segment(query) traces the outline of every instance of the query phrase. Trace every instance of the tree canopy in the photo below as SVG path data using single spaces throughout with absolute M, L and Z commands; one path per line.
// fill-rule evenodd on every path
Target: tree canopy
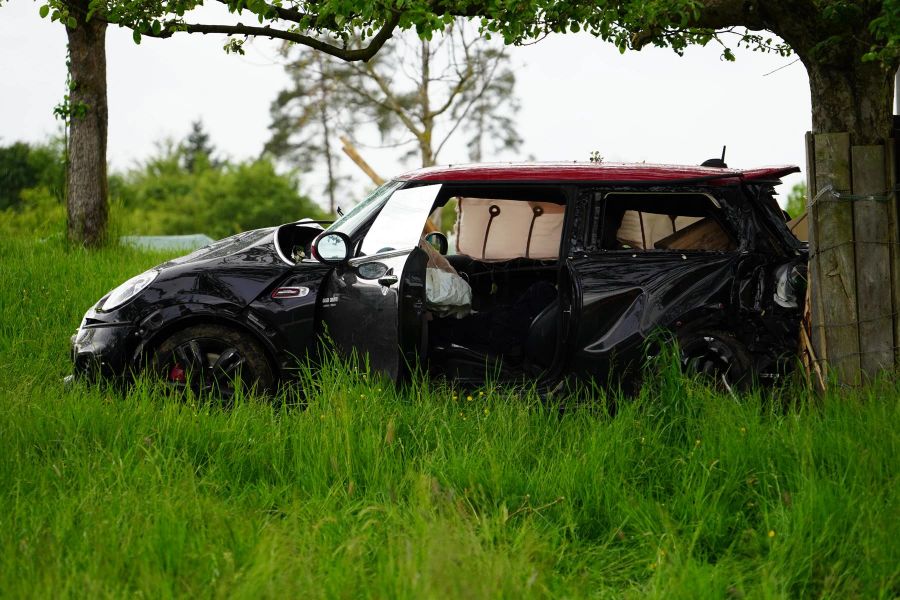
M 722 43 L 725 58 L 733 58 L 732 45 L 767 51 L 788 52 L 790 48 L 808 50 L 802 39 L 814 24 L 821 37 L 810 51 L 820 53 L 861 41 L 864 47 L 860 60 L 880 60 L 895 66 L 900 56 L 900 0 L 629 0 L 585 2 L 548 0 L 401 0 L 393 2 L 371 2 L 364 0 L 325 0 L 314 2 L 299 0 L 217 0 L 206 4 L 219 4 L 238 17 L 246 14 L 254 19 L 253 25 L 238 21 L 204 23 L 192 21 L 189 11 L 203 5 L 205 0 L 91 0 L 91 11 L 104 13 L 109 21 L 132 29 L 138 42 L 143 35 L 167 37 L 179 32 L 239 36 L 264 36 L 302 44 L 346 60 L 369 60 L 397 28 L 414 29 L 425 38 L 449 25 L 455 16 L 479 18 L 484 31 L 500 34 L 508 44 L 537 39 L 546 34 L 584 31 L 613 43 L 623 50 L 648 44 L 670 47 L 679 52 L 692 44 Z M 70 17 L 67 0 L 48 0 L 41 13 L 66 22 Z M 233 38 L 226 46 L 239 51 L 244 37 Z M 783 43 L 762 32 L 773 31 L 784 39 Z M 354 44 L 357 32 L 363 32 L 358 44 Z
M 178 33 L 226 34 L 228 51 L 241 52 L 245 39 L 261 36 L 301 44 L 346 61 L 369 61 L 396 31 L 414 28 L 426 40 L 460 16 L 476 19 L 485 35 L 500 34 L 506 43 L 516 44 L 538 39 L 548 34 L 583 31 L 617 45 L 622 51 L 656 45 L 682 53 L 690 44 L 720 44 L 725 59 L 734 59 L 734 48 L 744 47 L 764 52 L 796 53 L 810 72 L 814 131 L 849 131 L 859 143 L 869 143 L 888 137 L 894 72 L 900 63 L 900 0 L 599 0 L 589 3 L 570 0 L 396 0 L 370 2 L 366 0 L 210 0 L 89 0 L 89 13 L 133 30 L 136 42 L 144 36 L 168 37 Z M 46 0 L 41 14 L 68 23 L 73 21 L 74 0 Z M 223 7 L 231 14 L 213 22 L 199 22 L 192 10 L 206 3 Z M 862 105 L 840 108 L 855 97 L 864 99 Z

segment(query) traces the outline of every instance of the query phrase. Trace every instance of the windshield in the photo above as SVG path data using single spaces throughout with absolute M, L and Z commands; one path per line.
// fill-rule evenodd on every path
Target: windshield
M 372 215 L 379 211 L 386 201 L 396 189 L 402 185 L 402 181 L 390 181 L 377 188 L 367 197 L 329 227 L 325 233 L 340 232 L 352 236 L 362 223 L 366 222 Z

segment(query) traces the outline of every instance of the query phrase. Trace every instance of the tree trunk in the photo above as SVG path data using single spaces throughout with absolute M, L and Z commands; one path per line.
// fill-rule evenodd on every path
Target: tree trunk
M 855 385 L 873 377 L 881 370 L 897 365 L 895 353 L 900 339 L 900 304 L 900 260 L 897 198 L 889 191 L 894 180 L 891 137 L 892 130 L 891 101 L 893 94 L 893 72 L 877 62 L 863 63 L 857 58 L 845 65 L 807 64 L 811 90 L 814 132 L 809 147 L 810 281 L 813 343 L 818 357 L 840 383 Z
M 107 147 L 108 114 L 105 43 L 106 22 L 99 19 L 85 20 L 89 4 L 89 0 L 78 0 L 70 3 L 71 14 L 78 20 L 76 28 L 67 28 L 72 86 L 69 94 L 70 116 L 68 151 L 67 184 L 68 237 L 72 242 L 92 247 L 102 244 L 105 238 L 108 216 Z
M 807 64 L 811 93 L 813 133 L 846 132 L 850 134 L 852 145 L 880 144 L 891 137 L 892 123 L 892 104 L 894 85 L 894 70 L 876 61 L 862 63 L 856 55 L 850 64 L 833 65 Z

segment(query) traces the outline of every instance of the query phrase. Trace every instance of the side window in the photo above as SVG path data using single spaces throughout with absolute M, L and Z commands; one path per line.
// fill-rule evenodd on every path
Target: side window
M 604 250 L 638 250 L 647 251 L 658 250 L 681 251 L 733 251 L 738 248 L 734 238 L 723 226 L 718 214 L 721 210 L 718 203 L 712 196 L 700 193 L 650 192 L 612 192 L 595 196 L 593 247 Z

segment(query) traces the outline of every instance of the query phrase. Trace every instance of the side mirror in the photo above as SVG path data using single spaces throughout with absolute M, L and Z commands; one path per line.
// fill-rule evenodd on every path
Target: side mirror
M 447 237 L 443 233 L 435 231 L 427 234 L 424 238 L 427 243 L 429 244 L 442 255 L 446 255 L 448 251 L 449 245 Z
M 330 265 L 339 265 L 344 263 L 348 260 L 349 256 L 350 241 L 347 235 L 341 232 L 332 232 L 318 237 L 313 241 L 312 248 L 313 256 L 322 263 Z

